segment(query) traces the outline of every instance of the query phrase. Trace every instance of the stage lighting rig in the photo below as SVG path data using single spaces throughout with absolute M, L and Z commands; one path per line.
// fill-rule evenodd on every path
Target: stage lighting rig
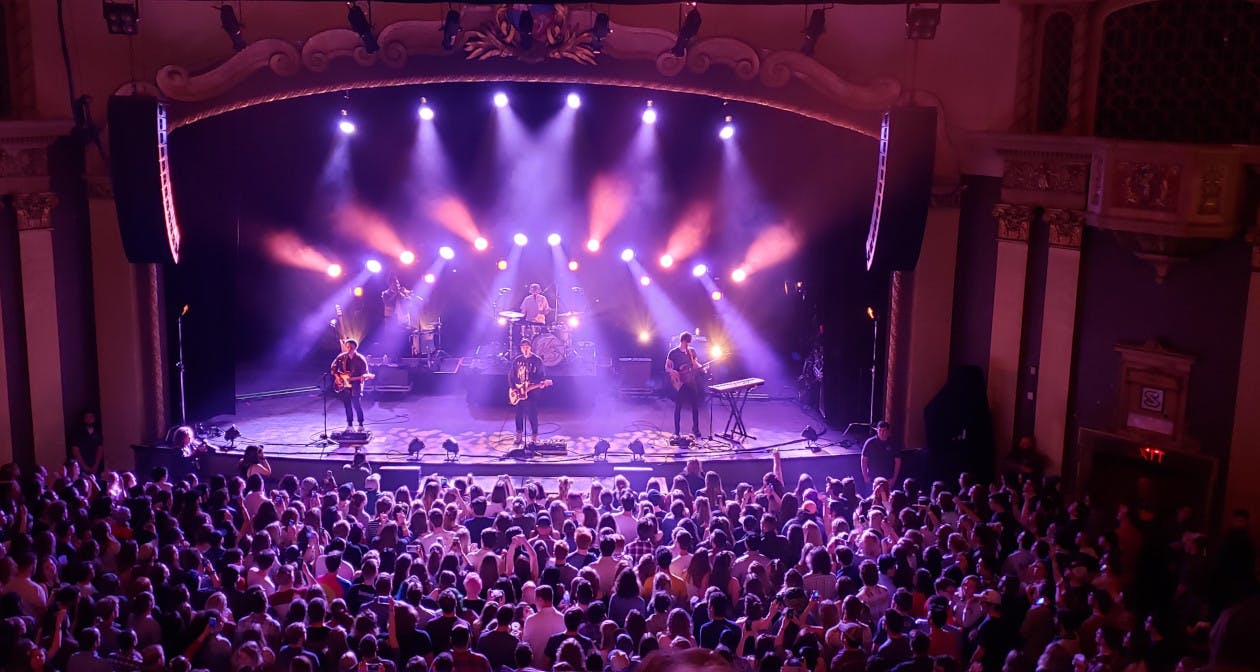
M 697 7 L 693 5 L 683 21 L 680 27 L 676 43 L 670 52 L 675 56 L 680 58 L 684 56 L 691 41 L 697 36 L 702 22 L 700 14 Z
M 366 52 L 370 54 L 377 53 L 380 48 L 379 44 L 372 31 L 372 25 L 362 8 L 358 6 L 357 0 L 350 0 L 348 4 L 348 15 L 347 19 L 351 30 L 358 34 L 362 41 Z
M 225 432 L 223 436 L 231 447 L 235 447 L 235 441 L 241 437 L 242 435 L 239 429 L 233 424 Z
M 124 1 L 108 0 L 103 0 L 102 6 L 103 14 L 109 34 L 133 36 L 139 34 L 139 0 Z
M 941 2 L 906 2 L 906 38 L 913 40 L 930 40 L 934 39 L 941 20 L 942 6 Z
M 446 462 L 457 462 L 459 454 L 459 445 L 453 438 L 446 438 L 443 443 L 442 446 L 446 454 L 445 459 Z
M 608 453 L 611 447 L 610 442 L 602 438 L 594 445 L 594 454 L 593 458 L 595 462 L 607 462 L 608 458 Z
M 601 12 L 596 14 L 591 31 L 592 40 L 591 45 L 595 53 L 602 53 L 604 40 L 611 34 L 610 17 L 606 12 Z
M 420 455 L 425 449 L 425 443 L 417 437 L 414 437 L 408 445 L 408 460 L 417 461 L 420 459 Z
M 442 48 L 447 51 L 453 50 L 459 35 L 462 31 L 460 12 L 452 8 L 446 14 L 441 30 L 443 34 L 442 44 Z
M 821 449 L 817 445 L 818 438 L 827 432 L 825 425 L 821 431 L 815 430 L 812 425 L 808 425 L 801 431 L 801 437 L 806 441 L 806 445 L 813 453 L 821 452 Z
M 520 46 L 523 51 L 529 51 L 533 46 L 533 41 L 534 21 L 532 13 L 529 9 L 525 9 L 520 12 L 518 23 L 518 27 L 520 34 Z
M 645 454 L 645 448 L 643 442 L 639 439 L 634 439 L 629 443 L 628 448 L 632 456 L 632 462 L 642 462 Z
M 225 3 L 219 7 L 220 19 L 221 26 L 223 30 L 230 38 L 235 51 L 241 51 L 247 46 L 242 34 L 242 28 L 234 9 L 231 5 Z
M 804 32 L 805 37 L 801 48 L 801 52 L 806 55 L 811 56 L 815 54 L 816 47 L 819 40 L 825 31 L 826 13 L 826 9 L 819 8 L 812 11 Z

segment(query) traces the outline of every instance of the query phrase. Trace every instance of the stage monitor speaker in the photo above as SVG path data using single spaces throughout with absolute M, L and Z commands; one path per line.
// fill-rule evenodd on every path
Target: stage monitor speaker
M 933 171 L 937 114 L 935 108 L 911 106 L 894 108 L 884 113 L 882 120 L 876 186 L 870 227 L 866 244 L 867 269 L 873 271 L 913 270 L 919 257 L 930 200 Z
M 152 96 L 111 96 L 108 105 L 110 164 L 116 207 L 122 240 L 128 260 L 134 263 L 178 263 L 180 250 L 180 232 L 175 211 L 167 149 L 167 117 L 165 105 Z

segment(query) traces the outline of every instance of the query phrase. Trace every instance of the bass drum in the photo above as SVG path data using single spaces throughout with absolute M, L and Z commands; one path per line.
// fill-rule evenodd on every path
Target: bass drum
M 565 358 L 565 350 L 563 342 L 557 336 L 547 333 L 539 335 L 532 340 L 532 346 L 533 352 L 539 356 L 545 366 L 556 366 L 562 363 Z

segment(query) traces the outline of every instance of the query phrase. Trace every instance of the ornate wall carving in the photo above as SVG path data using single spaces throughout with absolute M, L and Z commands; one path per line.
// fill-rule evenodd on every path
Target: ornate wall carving
M 46 229 L 52 228 L 52 212 L 58 202 L 57 196 L 52 193 L 42 192 L 40 193 L 23 193 L 15 194 L 12 200 L 16 215 L 18 231 Z
M 998 240 L 1028 243 L 1033 211 L 1033 207 L 1028 205 L 998 204 L 993 211 L 993 216 L 997 219 L 998 227 Z
M 1022 191 L 1055 192 L 1070 194 L 1084 194 L 1087 188 L 1089 172 L 1089 163 L 1071 160 L 1008 158 L 1003 178 L 1003 187 Z
M 1083 233 L 1086 220 L 1083 212 L 1053 208 L 1048 208 L 1044 210 L 1043 219 L 1048 226 L 1049 236 L 1049 242 L 1051 246 L 1075 249 L 1080 249 L 1083 241 Z

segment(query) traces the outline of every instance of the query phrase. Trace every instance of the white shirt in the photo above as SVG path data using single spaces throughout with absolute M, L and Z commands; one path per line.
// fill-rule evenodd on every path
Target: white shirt
M 565 630 L 564 619 L 563 615 L 553 607 L 545 607 L 525 619 L 521 640 L 529 644 L 533 653 L 533 665 L 546 668 L 550 666 L 550 662 L 546 659 L 545 650 L 548 639 L 552 636 Z
M 546 297 L 540 293 L 536 295 L 532 294 L 524 299 L 521 305 L 521 312 L 525 314 L 524 321 L 539 324 L 545 323 L 546 319 L 546 314 L 550 311 L 550 307 Z

